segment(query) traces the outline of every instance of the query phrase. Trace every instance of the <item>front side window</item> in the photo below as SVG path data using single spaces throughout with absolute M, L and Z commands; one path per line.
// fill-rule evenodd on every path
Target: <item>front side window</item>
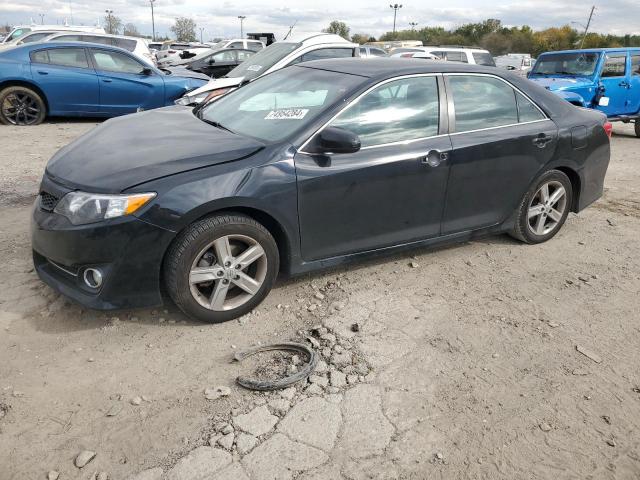
M 10 41 L 15 40 L 26 33 L 30 32 L 32 28 L 23 27 L 25 28 L 20 28 L 13 31 L 4 41 L 5 43 Z
M 248 59 L 252 56 L 253 56 L 255 52 L 246 50 L 241 50 L 237 51 L 237 60 L 241 62 L 242 62 Z
M 606 55 L 605 62 L 603 66 L 601 77 L 605 78 L 608 77 L 622 77 L 626 75 L 626 54 L 614 54 L 610 55 Z
M 451 87 L 455 112 L 455 126 L 456 132 L 462 132 L 487 128 L 514 124 L 518 123 L 518 110 L 513 88 L 502 81 L 493 77 L 460 75 L 462 76 L 449 76 L 449 82 Z
M 233 51 L 232 51 L 227 50 L 213 55 L 212 58 L 215 62 L 231 62 L 235 61 L 235 56 Z
M 337 127 L 351 131 L 360 137 L 362 147 L 366 147 L 411 140 L 437 135 L 439 126 L 439 97 L 436 77 L 415 77 L 400 79 L 383 84 L 362 97 L 331 122 L 331 126 Z
M 279 141 L 306 127 L 328 108 L 332 107 L 336 102 L 345 98 L 349 92 L 366 80 L 362 77 L 314 69 L 298 68 L 289 68 L 274 72 L 244 86 L 231 95 L 227 95 L 203 108 L 198 116 L 205 122 L 219 124 L 236 133 L 268 142 Z
M 140 63 L 126 55 L 120 53 L 103 50 L 92 50 L 92 53 L 96 67 L 99 70 L 122 73 L 128 73 L 137 74 L 141 73 L 144 68 Z
M 32 52 L 31 57 L 31 62 L 44 63 L 60 66 L 82 68 L 89 68 L 87 57 L 84 49 L 80 48 L 61 48 L 57 49 L 50 49 Z

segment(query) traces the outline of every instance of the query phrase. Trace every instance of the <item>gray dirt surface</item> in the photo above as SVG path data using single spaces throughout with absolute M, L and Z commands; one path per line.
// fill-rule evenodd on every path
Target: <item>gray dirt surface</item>
M 94 127 L 93 121 L 51 122 L 30 128 L 0 127 L 0 266 L 0 479 L 46 478 L 48 471 L 60 472 L 60 478 L 81 479 L 98 470 L 118 479 L 147 470 L 147 478 L 160 478 L 158 467 L 171 476 L 215 464 L 216 478 L 278 478 L 501 479 L 640 479 L 640 254 L 640 140 L 634 136 L 632 126 L 616 125 L 604 198 L 578 215 L 570 215 L 564 228 L 550 243 L 528 247 L 502 235 L 435 250 L 420 250 L 281 282 L 255 312 L 237 321 L 214 326 L 186 319 L 173 305 L 136 311 L 94 312 L 70 303 L 39 281 L 32 268 L 29 235 L 29 214 L 46 161 L 57 149 Z M 279 392 L 266 396 L 239 389 L 233 380 L 245 367 L 231 361 L 235 348 L 294 339 L 299 330 L 324 323 L 344 344 L 339 349 L 320 346 L 354 383 L 333 392 L 311 385 L 318 397 L 288 391 L 293 407 L 250 453 L 241 458 L 206 446 L 217 425 L 279 397 Z M 84 472 L 73 465 L 75 457 L 84 449 L 98 453 Z M 231 386 L 231 395 L 207 401 L 202 391 L 220 385 Z M 297 419 L 324 430 L 308 437 Z M 599 364 L 577 350 L 577 346 L 601 360 Z M 275 402 L 283 415 L 287 402 Z M 313 416 L 324 411 L 324 421 Z

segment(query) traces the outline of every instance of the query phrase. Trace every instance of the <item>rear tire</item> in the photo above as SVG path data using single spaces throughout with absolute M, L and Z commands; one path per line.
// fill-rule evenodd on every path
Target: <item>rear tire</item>
M 228 213 L 205 218 L 194 223 L 187 228 L 175 239 L 166 256 L 163 268 L 166 287 L 170 296 L 179 308 L 190 317 L 204 322 L 219 323 L 237 318 L 251 311 L 265 298 L 271 289 L 279 270 L 279 256 L 276 242 L 266 228 L 251 218 L 240 214 Z
M 640 124 L 638 120 L 634 121 L 634 127 L 635 133 L 637 137 L 640 137 Z
M 40 95 L 33 90 L 29 88 L 21 86 L 11 86 L 0 91 L 0 122 L 7 125 L 38 125 L 46 118 L 46 106 L 44 101 Z
M 567 175 L 558 170 L 550 170 L 541 175 L 538 179 L 525 194 L 518 209 L 516 223 L 510 235 L 519 240 L 528 244 L 535 244 L 544 242 L 556 235 L 565 222 L 570 210 L 573 196 L 572 185 Z

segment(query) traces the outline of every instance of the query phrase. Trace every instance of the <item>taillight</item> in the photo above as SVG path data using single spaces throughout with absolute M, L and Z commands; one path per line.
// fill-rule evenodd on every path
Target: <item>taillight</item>
M 613 125 L 611 122 L 606 121 L 603 126 L 605 132 L 610 139 L 612 137 Z
M 413 57 L 413 53 L 405 53 L 400 55 L 402 56 L 400 57 L 407 58 L 411 58 Z
M 173 50 L 168 50 L 168 53 L 173 54 L 177 53 L 177 51 Z

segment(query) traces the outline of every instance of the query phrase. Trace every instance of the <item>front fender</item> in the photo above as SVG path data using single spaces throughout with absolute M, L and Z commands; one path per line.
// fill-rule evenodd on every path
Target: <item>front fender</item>
M 575 92 L 568 91 L 564 91 L 560 90 L 561 91 L 554 91 L 555 94 L 572 104 L 583 107 L 590 107 L 589 102 L 584 99 L 581 95 Z

